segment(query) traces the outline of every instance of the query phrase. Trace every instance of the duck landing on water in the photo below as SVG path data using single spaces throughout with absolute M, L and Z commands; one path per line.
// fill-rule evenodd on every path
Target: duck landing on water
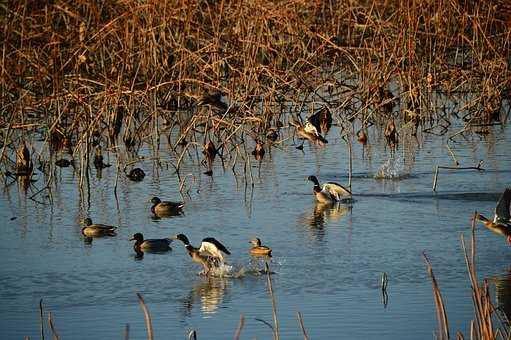
M 217 268 L 224 264 L 224 257 L 222 253 L 229 255 L 231 254 L 224 245 L 223 245 L 216 239 L 209 237 L 202 240 L 200 248 L 197 248 L 191 245 L 187 237 L 183 234 L 179 234 L 172 237 L 172 239 L 180 240 L 184 244 L 187 251 L 193 262 L 194 262 L 203 266 L 203 271 L 198 274 L 208 276 L 210 273 L 212 268 Z
M 505 236 L 508 242 L 511 246 L 511 218 L 510 214 L 511 204 L 511 188 L 506 188 L 504 192 L 500 197 L 495 209 L 495 213 L 493 221 L 491 220 L 482 215 L 483 214 L 476 213 L 475 217 L 478 221 L 482 222 L 485 227 L 491 231 L 499 235 Z
M 351 198 L 352 194 L 348 189 L 341 185 L 337 183 L 333 182 L 326 182 L 321 186 L 316 176 L 311 175 L 307 179 L 314 183 L 313 192 L 318 202 L 325 203 L 339 202 L 348 198 Z

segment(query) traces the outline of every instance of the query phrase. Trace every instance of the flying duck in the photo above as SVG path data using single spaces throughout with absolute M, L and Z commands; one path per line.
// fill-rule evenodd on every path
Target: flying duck
M 136 251 L 144 251 L 148 252 L 155 251 L 166 251 L 171 250 L 170 243 L 173 241 L 169 238 L 157 239 L 144 239 L 143 234 L 141 233 L 136 233 L 129 241 L 135 241 L 133 246 Z
M 476 219 L 480 221 L 484 224 L 486 228 L 497 234 L 501 235 L 506 236 L 508 242 L 511 246 L 511 218 L 510 214 L 511 202 L 511 188 L 506 188 L 504 192 L 500 197 L 495 209 L 495 213 L 493 221 L 478 213 L 475 215 Z
M 81 230 L 81 232 L 85 237 L 89 238 L 93 237 L 112 236 L 116 236 L 116 231 L 117 227 L 115 226 L 100 224 L 93 224 L 91 218 L 85 218 L 82 223 L 85 225 Z
M 345 198 L 349 198 L 352 194 L 348 189 L 337 183 L 333 182 L 325 182 L 321 188 L 318 180 L 316 176 L 311 175 L 307 179 L 314 183 L 313 192 L 318 202 L 324 203 L 331 202 L 338 202 Z
M 319 145 L 323 146 L 329 142 L 319 133 L 314 125 L 308 121 L 307 121 L 305 125 L 298 121 L 294 121 L 296 122 L 291 122 L 291 125 L 294 125 L 296 129 L 296 133 L 298 134 L 300 138 L 309 140 L 309 141 Z
M 185 203 L 181 202 L 161 201 L 158 197 L 154 197 L 149 201 L 153 204 L 151 207 L 151 212 L 156 215 L 176 215 L 180 213 Z
M 193 262 L 197 263 L 202 265 L 204 269 L 201 275 L 208 275 L 212 267 L 218 267 L 223 261 L 223 255 L 220 253 L 223 252 L 230 255 L 230 252 L 220 242 L 213 238 L 207 238 L 203 239 L 200 248 L 196 248 L 191 245 L 187 237 L 183 234 L 179 234 L 171 238 L 179 240 L 184 244 L 187 251 Z
M 271 256 L 272 249 L 266 246 L 262 246 L 261 244 L 261 240 L 258 238 L 254 238 L 248 243 L 252 244 L 252 248 L 250 250 L 250 254 L 253 256 Z

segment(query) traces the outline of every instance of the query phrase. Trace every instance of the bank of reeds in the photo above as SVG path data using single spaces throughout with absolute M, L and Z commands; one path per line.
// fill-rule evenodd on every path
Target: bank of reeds
M 134 1 L 63 1 L 7 1 L 0 4 L 1 39 L 2 45 L 0 88 L 1 165 L 9 167 L 8 155 L 33 131 L 40 132 L 48 147 L 67 149 L 74 157 L 87 162 L 97 146 L 104 147 L 119 144 L 131 151 L 144 142 L 153 143 L 157 152 L 161 135 L 167 136 L 170 152 L 177 159 L 172 164 L 178 171 L 184 156 L 201 160 L 200 151 L 212 140 L 223 159 L 233 164 L 248 161 L 247 142 L 251 151 L 256 142 L 264 143 L 268 148 L 279 146 L 281 129 L 297 118 L 301 120 L 323 107 L 327 107 L 343 129 L 356 122 L 365 129 L 373 124 L 380 128 L 395 120 L 399 130 L 408 128 L 415 135 L 418 130 L 443 135 L 455 115 L 465 120 L 466 127 L 491 125 L 506 120 L 503 103 L 510 98 L 510 62 L 511 6 L 505 1 L 440 0 L 341 1 L 192 1 L 172 0 Z M 454 108 L 447 108 L 438 98 L 438 94 L 464 99 Z

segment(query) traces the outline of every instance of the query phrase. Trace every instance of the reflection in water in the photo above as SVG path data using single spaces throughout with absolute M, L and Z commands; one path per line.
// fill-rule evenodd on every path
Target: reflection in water
M 325 224 L 334 221 L 338 221 L 350 211 L 351 211 L 351 205 L 347 205 L 340 203 L 336 202 L 328 203 L 324 203 L 316 202 L 313 210 L 311 214 L 303 215 L 300 217 L 299 221 L 310 226 L 314 228 L 323 228 Z
M 497 309 L 501 311 L 503 316 L 505 316 L 504 320 L 508 323 L 507 325 L 509 328 L 509 321 L 511 318 L 511 267 L 506 275 L 494 277 L 492 281 L 495 283 L 495 292 Z
M 313 238 L 318 241 L 322 241 L 325 235 L 324 225 L 328 223 L 340 221 L 346 214 L 352 210 L 352 206 L 337 202 L 326 203 L 316 202 L 312 213 L 306 213 L 301 215 L 298 220 L 299 224 L 310 226 L 309 229 Z
M 202 279 L 193 286 L 188 295 L 184 298 L 183 303 L 185 310 L 185 315 L 190 316 L 194 304 L 200 303 L 202 313 L 206 315 L 209 314 L 214 314 L 222 303 L 227 289 L 231 285 L 228 279 L 220 277 L 207 277 Z

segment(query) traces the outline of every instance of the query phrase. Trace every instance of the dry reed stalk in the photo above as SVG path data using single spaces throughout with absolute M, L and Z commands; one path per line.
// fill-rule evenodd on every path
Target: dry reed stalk
M 39 313 L 40 331 L 40 336 L 41 340 L 43 340 L 45 339 L 44 332 L 43 312 L 43 299 L 40 299 L 39 304 Z
M 145 323 L 146 324 L 147 336 L 148 340 L 153 340 L 153 331 L 151 317 L 148 309 L 141 294 L 140 293 L 136 293 L 138 299 L 141 307 L 144 313 Z
M 300 326 L 304 339 L 305 340 L 309 340 L 309 338 L 304 325 L 302 315 L 300 312 L 297 312 L 297 316 Z
M 265 268 L 267 275 L 267 283 L 272 303 L 272 311 L 274 327 L 272 328 L 273 330 L 273 335 L 275 340 L 279 340 L 280 338 L 279 325 L 276 308 L 276 300 L 273 291 L 272 281 L 271 276 L 271 272 L 269 266 L 267 262 L 265 262 Z
M 426 263 L 428 272 L 432 282 L 433 294 L 435 302 L 437 319 L 438 325 L 438 339 L 445 340 L 449 339 L 449 329 L 447 317 L 443 300 L 439 287 L 434 274 L 432 268 L 431 264 L 424 252 L 423 257 Z
M 48 321 L 53 337 L 54 340 L 59 340 L 59 336 L 54 326 L 52 314 L 50 311 L 48 314 Z
M 235 340 L 239 340 L 239 338 L 241 334 L 242 329 L 244 325 L 244 317 L 241 313 L 240 318 L 240 320 L 237 328 L 233 339 Z

